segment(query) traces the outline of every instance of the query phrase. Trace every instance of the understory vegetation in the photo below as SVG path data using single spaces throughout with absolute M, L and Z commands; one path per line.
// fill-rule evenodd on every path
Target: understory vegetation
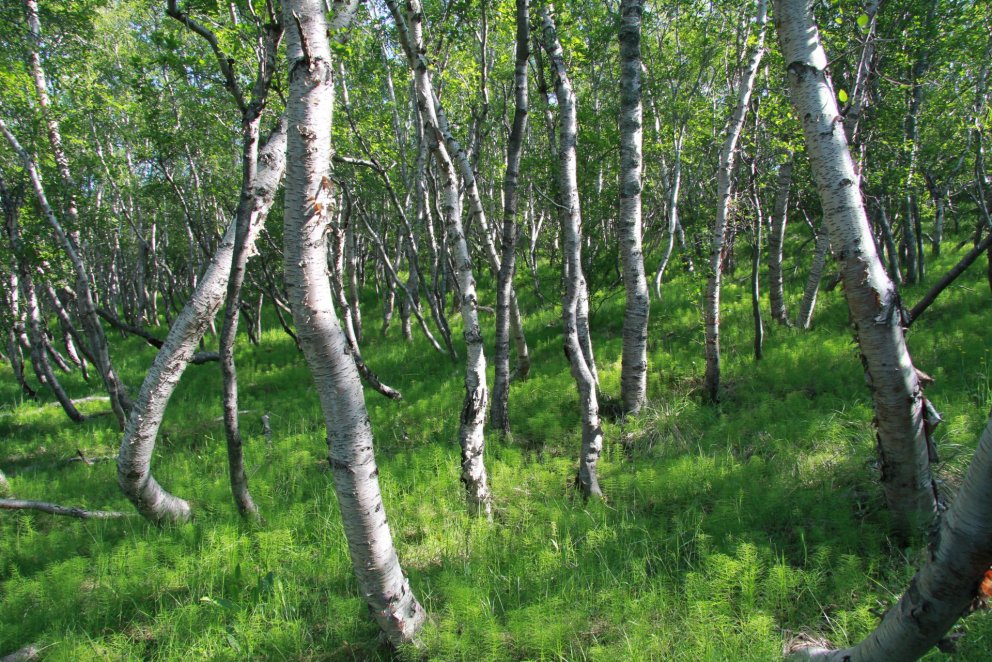
M 48 660 L 436 659 L 441 660 L 773 660 L 794 638 L 826 639 L 842 647 L 864 639 L 899 596 L 926 554 L 923 539 L 904 549 L 892 543 L 877 471 L 872 406 L 840 287 L 821 294 L 812 331 L 768 326 L 764 360 L 752 359 L 752 323 L 746 269 L 742 264 L 726 281 L 723 328 L 725 391 L 719 406 L 702 405 L 702 279 L 675 275 L 652 305 L 649 335 L 649 406 L 635 418 L 607 420 L 600 478 L 605 500 L 585 502 L 571 485 L 579 442 L 575 390 L 562 349 L 555 271 L 542 273 L 548 306 L 541 308 L 525 273 L 517 276 L 533 363 L 530 379 L 510 386 L 511 437 L 488 436 L 486 458 L 494 495 L 493 522 L 467 514 L 459 481 L 458 412 L 463 394 L 463 367 L 431 350 L 421 334 L 404 344 L 395 325 L 386 341 L 378 334 L 379 303 L 373 290 L 364 291 L 365 360 L 405 397 L 396 403 L 367 390 L 384 498 L 401 561 L 430 617 L 419 650 L 390 651 L 358 592 L 330 478 L 321 412 L 303 356 L 271 319 L 257 347 L 240 338 L 237 348 L 243 428 L 251 489 L 265 522 L 256 526 L 241 520 L 231 502 L 221 415 L 221 375 L 215 363 L 190 368 L 172 399 L 154 457 L 155 476 L 168 490 L 193 502 L 197 518 L 183 526 L 159 528 L 141 519 L 80 521 L 18 511 L 0 515 L 0 653 L 37 642 Z M 83 382 L 77 371 L 61 378 L 88 418 L 81 426 L 69 422 L 47 391 L 38 402 L 24 400 L 6 364 L 0 368 L 0 461 L 16 496 L 90 508 L 130 511 L 116 483 L 114 460 L 121 440 L 109 408 L 98 378 Z M 936 471 L 944 496 L 951 500 L 992 404 L 992 374 L 986 276 L 977 268 L 957 281 L 912 328 L 908 340 L 915 364 L 935 378 L 927 393 L 945 419 L 936 434 L 940 456 Z M 593 291 L 591 321 L 603 394 L 615 400 L 619 391 L 623 291 Z M 113 333 L 114 358 L 128 387 L 136 389 L 155 354 L 153 347 Z M 992 646 L 992 621 L 984 614 L 960 622 L 956 659 L 981 660 Z M 786 260 L 788 304 L 795 311 L 808 265 Z M 969 248 L 950 245 L 932 263 L 931 274 L 944 273 Z M 491 306 L 492 283 L 480 277 L 481 304 Z M 905 286 L 902 299 L 911 305 L 927 288 Z M 492 338 L 493 316 L 482 315 L 486 343 Z M 464 354 L 459 317 L 451 316 L 460 353 Z M 270 412 L 271 437 L 264 435 L 260 417 Z M 80 452 L 95 463 L 66 462 Z M 926 659 L 945 659 L 936 649 Z

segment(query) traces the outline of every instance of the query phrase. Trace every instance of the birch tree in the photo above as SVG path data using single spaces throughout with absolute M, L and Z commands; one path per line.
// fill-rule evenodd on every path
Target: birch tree
M 623 327 L 623 339 L 621 373 L 621 398 L 624 410 L 628 413 L 637 413 L 647 401 L 647 341 L 649 304 L 641 241 L 642 139 L 641 67 L 640 44 L 643 0 L 623 0 L 620 7 L 621 23 L 619 35 L 621 62 L 620 146 L 621 150 L 620 179 L 620 250 L 626 299 Z
M 908 351 L 903 328 L 904 314 L 897 290 L 889 278 L 877 254 L 857 182 L 857 177 L 827 69 L 827 59 L 806 0 L 775 0 L 775 18 L 780 44 L 787 68 L 791 100 L 804 129 L 806 148 L 823 209 L 824 223 L 841 266 L 845 294 L 861 352 L 866 378 L 873 397 L 883 489 L 897 532 L 908 533 L 930 522 L 936 513 L 937 501 L 936 485 L 930 473 L 930 460 L 933 450 L 925 419 L 927 408 L 918 374 Z
M 563 237 L 562 251 L 565 289 L 562 306 L 562 318 L 565 350 L 579 394 L 579 405 L 582 424 L 582 441 L 576 483 L 586 497 L 603 495 L 598 482 L 597 463 L 602 450 L 603 438 L 597 393 L 597 382 L 591 357 L 591 347 L 583 344 L 581 328 L 588 329 L 588 305 L 583 306 L 581 302 L 588 299 L 587 287 L 582 267 L 581 211 L 577 179 L 577 118 L 576 97 L 566 69 L 564 55 L 553 16 L 553 6 L 549 4 L 540 9 L 542 45 L 548 55 L 553 76 L 559 114 L 559 125 L 557 165 L 559 204 L 559 215 Z
M 492 427 L 505 433 L 509 432 L 509 419 L 508 406 L 510 377 L 509 370 L 509 338 L 511 326 L 521 327 L 520 313 L 513 292 L 513 280 L 515 269 L 517 235 L 518 181 L 524 139 L 528 123 L 528 89 L 527 72 L 530 36 L 528 0 L 516 0 L 516 25 L 514 83 L 514 110 L 513 121 L 508 140 L 505 176 L 503 184 L 503 220 L 501 236 L 501 263 L 497 275 L 497 295 L 494 363 L 495 373 L 491 411 L 491 421 Z M 525 340 L 522 351 L 527 352 Z
M 789 152 L 781 166 L 778 173 L 768 246 L 769 256 L 769 277 L 770 281 L 769 296 L 772 318 L 780 324 L 790 324 L 785 302 L 783 279 L 783 249 L 793 169 L 794 157 L 793 153 Z
M 720 299 L 726 235 L 733 194 L 733 178 L 739 138 L 744 124 L 759 65 L 764 52 L 764 41 L 767 13 L 767 0 L 758 0 L 755 23 L 757 38 L 746 61 L 739 72 L 739 84 L 736 96 L 736 104 L 727 125 L 726 136 L 721 147 L 717 175 L 717 210 L 710 251 L 710 272 L 708 278 L 704 305 L 705 327 L 705 347 L 706 363 L 704 393 L 711 402 L 718 402 L 721 376 L 720 329 Z
M 871 662 L 881 660 L 914 660 L 922 657 L 937 644 L 959 619 L 969 614 L 983 596 L 978 592 L 992 565 L 992 418 L 981 435 L 977 449 L 958 492 L 948 511 L 942 515 L 936 542 L 922 568 L 918 571 L 897 603 L 887 611 L 878 627 L 860 643 L 850 648 L 838 650 L 811 648 L 799 651 L 795 657 L 827 662 Z
M 75 239 L 63 229 L 53 210 L 45 213 L 74 269 L 78 313 L 97 367 L 108 393 L 114 413 L 122 429 L 130 412 L 131 402 L 125 386 L 113 366 L 106 337 L 95 311 L 94 299 L 90 285 L 91 275 Z M 68 158 L 63 145 L 60 126 L 52 111 L 48 93 L 48 86 L 40 55 L 41 28 L 36 0 L 25 0 L 31 45 L 30 54 L 32 75 L 39 104 L 46 126 L 50 146 L 65 195 L 64 213 L 70 224 L 70 229 L 81 228 L 76 199 L 76 185 L 70 170 Z M 36 192 L 43 207 L 47 206 L 47 201 L 40 200 L 44 195 L 40 174 L 36 172 L 31 177 Z M 12 141 L 13 148 L 20 152 L 19 148 Z M 20 158 L 25 159 L 26 151 Z
M 143 516 L 158 523 L 188 520 L 192 513 L 188 503 L 164 490 L 151 473 L 151 459 L 157 437 L 168 403 L 200 340 L 225 299 L 236 239 L 238 218 L 234 218 L 228 227 L 206 270 L 199 279 L 197 287 L 176 319 L 146 376 L 135 402 L 133 414 L 128 419 L 118 458 L 118 481 L 123 491 Z M 251 204 L 239 206 L 239 212 L 249 215 L 246 243 L 250 246 L 263 226 L 285 168 L 286 124 L 281 122 L 268 138 L 258 157 L 260 167 L 254 183 Z
M 425 621 L 426 613 L 417 601 L 397 557 L 383 504 L 373 446 L 373 435 L 358 372 L 336 314 L 327 268 L 327 230 L 334 211 L 331 176 L 333 148 L 331 137 L 334 101 L 333 72 L 329 35 L 345 34 L 358 3 L 354 0 L 338 4 L 333 21 L 328 22 L 322 0 L 285 0 L 283 7 L 289 73 L 287 162 L 284 222 L 284 272 L 301 348 L 315 382 L 326 424 L 330 464 L 344 528 L 360 592 L 389 641 L 395 645 L 412 642 Z
M 448 121 L 435 91 L 423 36 L 423 10 L 418 0 L 406 0 L 406 14 L 401 13 L 395 0 L 386 0 L 397 24 L 402 43 L 413 73 L 417 104 L 424 123 L 424 134 L 440 174 L 446 232 L 456 272 L 466 351 L 465 395 L 460 420 L 459 437 L 462 454 L 462 479 L 471 508 L 488 516 L 491 512 L 491 495 L 483 457 L 485 445 L 484 430 L 488 400 L 484 346 L 478 314 L 478 303 L 472 261 L 462 222 L 461 198 L 452 152 L 467 158 L 448 128 Z M 481 209 L 477 190 L 473 198 L 477 215 Z

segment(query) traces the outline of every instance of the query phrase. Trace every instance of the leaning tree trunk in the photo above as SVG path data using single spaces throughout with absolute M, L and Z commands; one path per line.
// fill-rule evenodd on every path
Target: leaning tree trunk
M 720 329 L 720 299 L 726 235 L 733 192 L 733 173 L 738 141 L 745 119 L 759 64 L 764 52 L 763 45 L 766 30 L 767 0 L 758 0 L 756 16 L 757 40 L 742 70 L 735 108 L 728 123 L 727 134 L 720 152 L 720 159 L 717 175 L 717 213 L 712 238 L 710 258 L 710 268 L 704 305 L 705 327 L 705 353 L 706 361 L 704 393 L 709 402 L 718 402 L 721 376 Z
M 75 278 L 78 311 L 81 323 L 87 335 L 93 355 L 111 400 L 111 404 L 115 414 L 122 425 L 131 408 L 131 404 L 123 384 L 114 370 L 110 358 L 108 345 L 103 329 L 96 315 L 90 287 L 88 270 L 81 256 L 76 242 L 65 230 L 49 203 L 40 173 L 32 157 L 21 145 L 2 119 L 0 119 L 0 130 L 20 158 L 27 172 L 43 215 L 55 232 L 56 237 L 72 264 Z M 69 209 L 74 211 L 74 203 L 70 201 Z
M 75 240 L 64 232 L 54 213 L 50 209 L 42 187 L 40 174 L 31 174 L 32 182 L 42 207 L 74 269 L 78 311 L 81 325 L 87 337 L 97 370 L 100 374 L 109 395 L 112 409 L 122 429 L 125 424 L 125 419 L 130 414 L 131 402 L 125 386 L 113 366 L 106 337 L 95 311 L 95 306 L 90 286 L 90 274 Z M 37 0 L 26 0 L 27 20 L 32 42 L 30 53 L 32 73 L 40 107 L 45 120 L 52 153 L 56 162 L 66 201 L 65 212 L 73 228 L 82 229 L 75 198 L 76 186 L 70 172 L 68 159 L 63 146 L 59 125 L 50 106 L 47 83 L 40 56 L 41 29 L 38 14 Z M 35 170 L 30 158 L 25 151 L 21 156 L 30 172 Z M 12 141 L 17 152 L 23 150 Z
M 769 295 L 772 318 L 780 324 L 789 325 L 789 320 L 784 296 L 783 277 L 783 248 L 792 175 L 795 157 L 793 153 L 789 152 L 779 171 L 768 245 L 769 257 L 769 276 L 770 280 Z
M 950 508 L 942 517 L 936 544 L 923 568 L 916 574 L 898 603 L 887 611 L 881 623 L 864 641 L 849 649 L 837 650 L 810 649 L 800 653 L 807 659 L 842 662 L 872 662 L 882 660 L 915 660 L 926 654 L 962 616 L 967 615 L 980 595 L 979 588 L 989 575 L 992 562 L 992 418 L 985 427 L 962 485 Z
M 597 466 L 603 443 L 603 434 L 599 416 L 596 379 L 591 365 L 587 361 L 580 335 L 580 300 L 585 296 L 586 284 L 582 271 L 581 252 L 581 213 L 577 177 L 577 112 L 575 95 L 565 67 L 564 56 L 552 15 L 553 7 L 549 5 L 541 9 L 543 45 L 548 54 L 554 75 L 554 82 L 560 117 L 558 161 L 559 213 L 564 242 L 562 247 L 565 289 L 562 307 L 562 315 L 565 349 L 579 394 L 582 429 L 582 445 L 576 482 L 585 497 L 603 496 L 598 481 Z
M 146 376 L 127 423 L 118 458 L 118 481 L 123 491 L 143 516 L 157 523 L 180 522 L 190 519 L 191 511 L 188 503 L 164 490 L 153 477 L 151 471 L 151 457 L 168 402 L 207 328 L 225 300 L 236 240 L 238 218 L 229 225 L 197 287 L 176 319 Z M 245 245 L 250 249 L 267 216 L 286 165 L 286 123 L 281 122 L 259 154 L 259 167 L 252 191 L 252 204 L 239 204 L 239 214 L 248 214 L 249 222 Z
M 463 229 L 461 199 L 455 167 L 448 145 L 464 157 L 460 147 L 449 132 L 440 102 L 435 95 L 423 40 L 423 12 L 418 0 L 406 0 L 406 25 L 395 0 L 387 0 L 400 31 L 401 39 L 413 72 L 418 106 L 425 125 L 424 134 L 440 173 L 447 236 L 454 264 L 460 297 L 460 308 L 464 327 L 463 334 L 466 346 L 465 396 L 461 413 L 459 437 L 462 451 L 462 481 L 471 507 L 480 514 L 491 515 L 491 495 L 483 456 L 485 445 L 484 428 L 488 398 L 484 346 L 478 314 L 478 303 L 470 253 Z M 477 194 L 474 198 L 481 209 Z
M 775 15 L 782 52 L 785 58 L 792 102 L 804 128 L 807 150 L 823 209 L 824 221 L 841 265 L 845 294 L 858 339 L 866 375 L 873 397 L 882 474 L 881 481 L 897 532 L 907 534 L 932 520 L 937 510 L 937 490 L 930 471 L 931 440 L 924 419 L 926 405 L 919 378 L 908 351 L 903 328 L 903 310 L 899 297 L 878 256 L 859 190 L 858 181 L 827 71 L 827 60 L 806 0 L 776 0 Z
M 4 221 L 4 229 L 8 239 L 16 272 L 10 275 L 11 296 L 12 329 L 20 324 L 18 305 L 18 289 L 23 294 L 27 323 L 27 335 L 29 340 L 30 358 L 36 374 L 40 382 L 51 390 L 68 417 L 74 422 L 79 423 L 85 421 L 85 416 L 79 412 L 53 372 L 46 353 L 45 336 L 46 324 L 42 318 L 31 268 L 27 263 L 19 226 L 19 207 L 8 191 L 1 178 L 0 181 Z M 12 345 L 12 362 L 16 358 L 20 349 L 15 341 Z M 24 384 L 22 375 L 18 380 Z
M 508 405 L 510 376 L 509 358 L 511 318 L 515 318 L 517 325 L 521 324 L 519 309 L 511 307 L 518 231 L 516 222 L 518 199 L 517 189 L 524 136 L 527 130 L 528 100 L 527 70 L 529 55 L 529 21 L 528 0 L 516 0 L 516 54 L 514 78 L 515 110 L 507 148 L 507 162 L 503 186 L 503 217 L 500 267 L 498 271 L 494 362 L 495 374 L 490 418 L 492 427 L 506 434 L 510 431 Z
M 827 255 L 830 248 L 830 239 L 825 227 L 820 227 L 816 234 L 814 256 L 807 279 L 796 323 L 797 327 L 803 330 L 810 329 Z
M 619 32 L 621 63 L 620 134 L 621 161 L 620 166 L 620 249 L 626 298 L 623 326 L 621 377 L 621 398 L 624 411 L 631 414 L 637 413 L 647 401 L 647 341 L 649 314 L 648 288 L 645 275 L 641 239 L 642 138 L 641 68 L 640 43 L 643 0 L 623 0 L 621 4 L 621 24 Z
M 326 423 L 330 463 L 344 529 L 360 591 L 376 620 L 394 646 L 413 641 L 427 616 L 417 601 L 399 563 L 383 505 L 373 447 L 373 437 L 360 379 L 336 314 L 327 269 L 326 228 L 333 214 L 330 176 L 332 152 L 331 136 L 334 96 L 329 31 L 338 32 L 348 26 L 339 9 L 332 24 L 328 24 L 322 0 L 284 0 L 283 5 L 289 72 L 287 167 L 284 225 L 284 271 L 302 351 L 313 375 Z

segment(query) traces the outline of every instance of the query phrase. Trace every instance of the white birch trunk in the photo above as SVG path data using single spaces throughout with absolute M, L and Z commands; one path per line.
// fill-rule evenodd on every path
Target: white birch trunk
M 739 138 L 746 116 L 759 64 L 764 52 L 763 44 L 766 30 L 767 0 L 758 0 L 756 15 L 757 40 L 740 73 L 740 79 L 735 108 L 728 123 L 727 134 L 722 146 L 717 174 L 717 211 L 712 238 L 710 258 L 710 268 L 704 305 L 706 370 L 705 375 L 705 396 L 712 402 L 718 402 L 721 376 L 720 329 L 720 297 L 724 262 L 723 254 L 733 192 L 733 172 Z
M 620 177 L 620 249 L 626 298 L 623 328 L 621 379 L 621 398 L 624 411 L 631 414 L 637 413 L 647 401 L 647 339 L 649 315 L 649 297 L 643 262 L 641 206 L 642 170 L 642 141 L 641 64 L 640 47 L 643 0 L 623 0 L 620 7 L 621 23 L 619 34 L 621 62 L 620 146 L 621 150 Z
M 300 343 L 314 379 L 325 419 L 330 463 L 345 532 L 360 591 L 390 642 L 397 646 L 414 640 L 426 617 L 401 569 L 383 505 L 373 447 L 373 436 L 358 372 L 335 312 L 327 268 L 326 227 L 332 215 L 330 185 L 332 149 L 331 137 L 334 97 L 329 33 L 346 28 L 347 23 L 328 25 L 322 0 L 286 0 L 283 4 L 289 74 L 287 165 L 284 225 L 284 272 Z
M 580 414 L 582 422 L 582 445 L 576 482 L 586 497 L 602 496 L 597 473 L 598 460 L 602 451 L 603 435 L 600 422 L 595 373 L 587 360 L 580 334 L 580 301 L 585 298 L 586 286 L 581 267 L 581 212 L 577 181 L 577 120 L 576 99 L 565 67 L 564 56 L 552 15 L 553 8 L 549 5 L 540 10 L 542 25 L 543 46 L 550 57 L 560 117 L 560 127 L 558 145 L 558 177 L 560 204 L 559 214 L 564 238 L 563 247 L 565 290 L 562 308 L 562 314 L 565 349 L 579 393 Z
M 806 330 L 811 329 L 812 317 L 814 312 L 826 259 L 830 246 L 829 235 L 825 227 L 821 227 L 817 232 L 814 251 L 814 256 L 807 279 L 796 323 L 799 329 Z
M 780 167 L 777 181 L 775 198 L 769 238 L 769 276 L 770 282 L 769 295 L 772 318 L 780 324 L 789 324 L 789 320 L 784 296 L 783 273 L 783 249 L 789 199 L 794 161 L 794 154 L 789 152 L 784 163 Z
M 171 327 L 165 340 L 146 376 L 127 422 L 118 458 L 118 481 L 123 491 L 143 516 L 157 523 L 187 521 L 192 515 L 189 503 L 163 490 L 151 473 L 151 459 L 159 430 L 169 401 L 207 328 L 225 300 L 235 246 L 238 218 L 231 222 L 193 293 Z M 285 168 L 286 125 L 282 123 L 259 153 L 259 167 L 253 189 L 254 203 L 239 209 L 250 216 L 244 244 L 250 249 L 266 218 Z
M 887 611 L 881 623 L 864 641 L 849 649 L 831 651 L 820 649 L 801 651 L 798 657 L 829 662 L 872 662 L 886 660 L 915 660 L 925 655 L 961 617 L 969 613 L 979 595 L 978 589 L 992 563 L 992 418 L 983 432 L 961 488 L 947 512 L 943 515 L 936 542 L 926 563 L 914 577 L 898 603 Z
M 77 305 L 81 323 L 90 345 L 96 367 L 101 376 L 111 401 L 111 405 L 120 426 L 124 428 L 125 418 L 130 414 L 131 402 L 125 386 L 117 374 L 110 357 L 107 339 L 95 311 L 95 306 L 90 286 L 90 274 L 75 241 L 64 232 L 54 213 L 49 206 L 42 187 L 40 174 L 36 173 L 31 176 L 36 193 L 48 219 L 73 266 L 76 283 Z M 26 0 L 27 20 L 33 44 L 30 52 L 32 73 L 39 102 L 46 124 L 49 140 L 66 197 L 65 212 L 73 228 L 78 230 L 81 226 L 75 198 L 76 187 L 69 169 L 68 159 L 63 148 L 59 125 L 51 111 L 47 84 L 40 57 L 40 23 L 37 11 L 37 0 Z M 14 148 L 26 162 L 32 159 L 13 141 Z M 32 164 L 28 171 L 35 170 Z
M 513 286 L 516 260 L 518 191 L 519 170 L 528 120 L 528 99 L 527 66 L 529 55 L 529 0 L 516 0 L 516 35 L 514 89 L 515 104 L 513 122 L 508 140 L 506 168 L 503 186 L 503 221 L 501 237 L 501 262 L 497 271 L 497 304 L 496 309 L 495 374 L 491 413 L 491 426 L 505 434 L 510 431 L 508 405 L 510 375 L 509 366 L 510 329 L 513 328 L 518 352 L 518 376 L 525 377 L 529 369 L 529 358 Z
M 478 315 L 478 303 L 470 253 L 462 224 L 462 208 L 455 165 L 448 150 L 449 144 L 468 162 L 466 156 L 448 130 L 441 105 L 435 94 L 422 34 L 423 14 L 419 0 L 406 0 L 406 25 L 395 0 L 388 0 L 388 4 L 395 18 L 413 71 L 418 105 L 425 124 L 425 135 L 440 173 L 448 244 L 452 254 L 459 292 L 466 353 L 465 397 L 461 414 L 459 435 L 462 453 L 462 481 L 465 486 L 469 503 L 474 510 L 487 516 L 491 514 L 491 496 L 483 457 L 485 445 L 484 430 L 488 400 L 484 346 Z M 475 195 L 469 195 L 477 215 L 482 213 L 474 178 L 465 180 L 466 186 L 475 189 Z
M 897 292 L 878 256 L 859 190 L 858 181 L 827 70 L 827 58 L 805 0 L 776 0 L 775 15 L 782 52 L 785 58 L 792 102 L 804 128 L 807 150 L 823 209 L 824 221 L 841 265 L 845 293 L 859 342 L 866 376 L 873 396 L 884 493 L 898 533 L 907 533 L 928 524 L 936 514 L 937 502 L 936 486 L 930 472 L 930 443 L 924 423 L 925 402 L 918 376 L 908 351 L 904 335 L 902 306 Z

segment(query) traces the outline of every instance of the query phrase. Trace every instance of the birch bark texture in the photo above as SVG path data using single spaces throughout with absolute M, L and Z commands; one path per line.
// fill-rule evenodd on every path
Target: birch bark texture
M 562 307 L 564 347 L 579 394 L 580 415 L 582 423 L 582 442 L 576 483 L 586 498 L 603 496 L 598 481 L 597 466 L 603 443 L 603 434 L 599 414 L 596 377 L 591 357 L 591 348 L 582 341 L 582 328 L 588 329 L 588 307 L 581 304 L 587 297 L 587 288 L 581 261 L 581 213 L 577 177 L 577 117 L 576 98 L 565 66 L 564 55 L 553 16 L 553 6 L 549 4 L 540 9 L 543 45 L 548 54 L 553 75 L 559 113 L 558 159 L 559 215 L 563 237 L 562 251 L 565 289 Z
M 641 195 L 643 170 L 642 155 L 643 133 L 641 91 L 641 58 L 640 47 L 643 0 L 623 0 L 620 7 L 621 23 L 619 32 L 621 79 L 620 118 L 620 249 L 626 298 L 622 335 L 621 398 L 624 411 L 629 414 L 637 414 L 647 401 L 647 341 L 649 314 L 649 296 L 644 267 L 642 242 Z
M 906 534 L 930 523 L 937 511 L 937 488 L 930 471 L 931 442 L 924 420 L 926 405 L 919 378 L 907 348 L 903 327 L 904 313 L 898 293 L 877 254 L 861 195 L 857 177 L 827 69 L 828 61 L 806 0 L 775 0 L 775 20 L 781 48 L 785 60 L 792 103 L 803 127 L 807 152 L 822 205 L 824 222 L 840 265 L 846 297 L 859 344 L 866 377 L 873 396 L 881 470 L 881 481 L 896 532 Z
M 862 642 L 851 648 L 840 650 L 806 649 L 796 657 L 827 662 L 869 662 L 881 660 L 915 660 L 926 654 L 962 616 L 967 615 L 979 592 L 979 587 L 992 562 L 992 418 L 985 427 L 963 483 L 948 511 L 942 517 L 936 544 L 929 559 L 911 581 L 898 603 L 887 611 L 880 625 Z
M 417 104 L 425 126 L 424 136 L 434 157 L 440 176 L 439 189 L 443 194 L 443 213 L 448 244 L 456 273 L 466 352 L 465 396 L 461 413 L 459 434 L 462 467 L 461 480 L 465 487 L 470 507 L 479 514 L 491 515 L 491 497 L 484 460 L 485 439 L 484 432 L 488 401 L 484 344 L 478 312 L 478 301 L 472 261 L 462 222 L 461 196 L 452 152 L 468 165 L 468 159 L 448 128 L 448 122 L 434 90 L 423 35 L 423 10 L 419 0 L 406 0 L 405 18 L 394 0 L 388 0 L 413 72 Z M 476 192 L 467 191 L 474 213 L 482 218 L 482 209 L 474 179 L 465 178 L 466 188 Z
M 192 512 L 188 503 L 164 490 L 151 473 L 151 459 L 158 433 L 169 401 L 208 326 L 213 320 L 225 299 L 235 247 L 238 223 L 236 217 L 229 225 L 195 290 L 172 325 L 164 342 L 146 376 L 127 422 L 118 458 L 118 481 L 124 493 L 143 516 L 157 523 L 182 522 L 191 518 Z M 250 248 L 262 227 L 272 204 L 286 165 L 286 125 L 282 121 L 258 154 L 259 166 L 253 188 L 253 205 L 239 205 L 239 213 L 247 213 L 250 218 L 245 244 Z
M 735 108 L 728 122 L 726 137 L 721 148 L 717 173 L 717 211 L 712 238 L 710 258 L 710 268 L 704 305 L 705 349 L 706 364 L 704 381 L 705 397 L 711 402 L 718 402 L 721 377 L 720 334 L 720 299 L 724 259 L 723 255 L 733 193 L 733 174 L 739 138 L 744 124 L 759 65 L 764 52 L 767 14 L 767 0 L 758 0 L 757 4 L 755 24 L 757 39 L 741 71 Z
M 287 163 L 284 224 L 284 273 L 300 344 L 313 377 L 325 419 L 330 463 L 345 533 L 360 592 L 364 596 L 376 621 L 393 645 L 412 642 L 427 618 L 400 566 L 383 505 L 373 446 L 373 435 L 358 372 L 335 311 L 327 267 L 327 229 L 333 213 L 331 189 L 332 129 L 334 94 L 329 35 L 347 29 L 349 12 L 336 12 L 334 22 L 328 23 L 323 0 L 284 0 L 283 11 L 289 73 Z
M 769 297 L 772 318 L 780 324 L 786 325 L 790 323 L 785 302 L 783 278 L 783 250 L 789 199 L 795 154 L 789 152 L 779 170 L 768 245 L 769 257 Z
M 112 409 L 122 429 L 130 412 L 131 402 L 125 386 L 115 370 L 110 356 L 108 343 L 102 326 L 95 312 L 95 305 L 90 285 L 91 279 L 89 270 L 74 239 L 64 231 L 55 214 L 48 208 L 44 212 L 55 231 L 58 239 L 70 260 L 74 271 L 78 314 L 97 367 L 109 395 Z M 31 69 L 40 108 L 45 121 L 50 145 L 64 191 L 66 202 L 64 212 L 70 223 L 70 228 L 81 228 L 75 194 L 76 189 L 62 141 L 60 126 L 52 111 L 48 91 L 48 85 L 40 55 L 41 30 L 37 0 L 26 0 L 27 21 L 31 38 Z M 40 174 L 34 173 L 31 178 L 42 207 L 49 207 L 41 184 Z M 21 158 L 30 160 L 25 151 Z

